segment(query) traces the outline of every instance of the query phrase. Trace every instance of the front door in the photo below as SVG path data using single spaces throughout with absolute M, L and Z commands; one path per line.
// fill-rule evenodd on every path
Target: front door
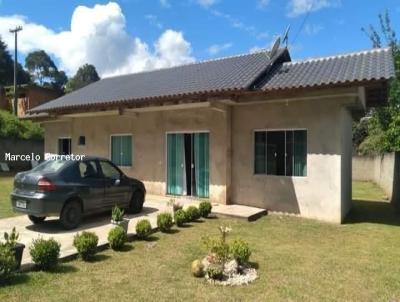
M 70 155 L 71 153 L 71 138 L 59 138 L 58 141 L 58 155 Z
M 104 206 L 104 201 L 105 187 L 104 178 L 100 175 L 96 161 L 92 160 L 86 160 L 78 163 L 78 167 L 81 179 L 81 183 L 83 184 L 85 188 L 82 193 L 85 204 L 85 211 L 93 212 L 102 210 Z
M 167 135 L 167 194 L 172 195 L 187 195 L 206 198 L 209 198 L 209 133 L 171 133 Z

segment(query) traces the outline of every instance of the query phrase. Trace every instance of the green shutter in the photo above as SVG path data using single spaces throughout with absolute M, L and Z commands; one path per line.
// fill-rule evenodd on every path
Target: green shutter
M 184 134 L 168 134 L 167 137 L 167 194 L 174 195 L 182 195 L 183 193 L 185 176 L 184 155 Z
M 198 197 L 207 198 L 209 197 L 209 133 L 194 133 L 194 153 L 195 159 L 194 157 L 196 184 L 196 194 Z
M 294 156 L 294 171 L 293 175 L 296 176 L 307 176 L 307 132 L 304 130 L 297 130 L 299 131 L 294 131 L 294 146 L 293 150 Z
M 112 136 L 111 139 L 111 159 L 116 165 L 121 166 L 131 166 L 132 164 L 132 136 L 128 135 L 126 136 Z
M 266 132 L 264 131 L 256 131 L 255 134 L 254 163 L 254 173 L 257 174 L 265 174 L 266 172 Z
M 111 159 L 113 163 L 119 166 L 121 165 L 120 156 L 121 151 L 121 147 L 120 140 L 118 136 L 112 136 L 111 139 Z

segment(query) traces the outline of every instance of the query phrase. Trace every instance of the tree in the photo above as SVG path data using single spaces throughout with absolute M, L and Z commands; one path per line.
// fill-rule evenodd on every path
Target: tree
M 368 119 L 367 134 L 364 139 L 357 147 L 361 153 L 378 153 L 400 151 L 400 51 L 399 42 L 396 37 L 396 34 L 391 25 L 390 17 L 387 10 L 384 14 L 379 14 L 380 32 L 371 24 L 368 30 L 362 28 L 363 32 L 367 34 L 372 43 L 373 47 L 382 47 L 382 41 L 386 41 L 386 44 L 391 47 L 395 64 L 395 77 L 391 82 L 389 92 L 388 105 L 383 107 L 373 109 L 370 114 L 370 118 Z
M 94 66 L 89 64 L 84 64 L 84 65 L 80 67 L 74 77 L 71 78 L 68 82 L 66 86 L 66 92 L 71 92 L 75 90 L 79 89 L 99 80 L 100 80 L 100 78 Z
M 57 69 L 56 65 L 54 63 L 47 53 L 43 50 L 38 50 L 40 51 L 35 51 L 28 54 L 25 60 L 25 66 L 28 70 L 33 78 L 38 84 L 42 86 L 45 82 L 46 78 L 51 78 L 54 73 Z
M 14 82 L 13 81 L 13 61 L 11 56 L 7 49 L 7 47 L 0 37 L 0 85 L 4 86 L 9 85 Z
M 64 71 L 59 71 L 57 67 L 53 61 L 47 53 L 43 50 L 38 50 L 40 51 L 35 51 L 28 54 L 25 60 L 25 67 L 27 68 L 35 82 L 39 85 L 45 87 L 50 87 L 58 89 L 63 90 L 66 83 L 67 83 L 68 79 Z

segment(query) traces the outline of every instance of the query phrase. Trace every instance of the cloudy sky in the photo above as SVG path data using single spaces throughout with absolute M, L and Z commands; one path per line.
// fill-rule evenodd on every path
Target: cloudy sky
M 121 0 L 117 1 L 71 0 L 0 0 L 0 35 L 13 51 L 13 38 L 8 29 L 20 24 L 25 28 L 19 35 L 19 52 L 22 60 L 28 52 L 38 49 L 43 49 L 50 54 L 60 67 L 70 75 L 74 74 L 78 67 L 85 63 L 94 64 L 103 77 L 177 65 L 199 60 L 250 52 L 270 46 L 275 37 L 282 34 L 287 26 L 291 24 L 290 37 L 290 46 L 292 57 L 297 59 L 334 54 L 369 48 L 371 43 L 359 29 L 371 23 L 377 24 L 377 14 L 388 9 L 392 17 L 394 27 L 400 34 L 400 1 L 396 0 L 208 0 Z

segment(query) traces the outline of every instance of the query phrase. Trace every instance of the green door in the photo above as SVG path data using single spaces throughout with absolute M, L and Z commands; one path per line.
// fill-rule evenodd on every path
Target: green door
M 185 177 L 186 179 L 184 160 L 184 134 L 167 134 L 167 194 L 172 195 L 183 195 L 185 186 Z
M 194 155 L 195 177 L 195 187 L 196 196 L 204 198 L 209 198 L 209 133 L 194 133 Z

